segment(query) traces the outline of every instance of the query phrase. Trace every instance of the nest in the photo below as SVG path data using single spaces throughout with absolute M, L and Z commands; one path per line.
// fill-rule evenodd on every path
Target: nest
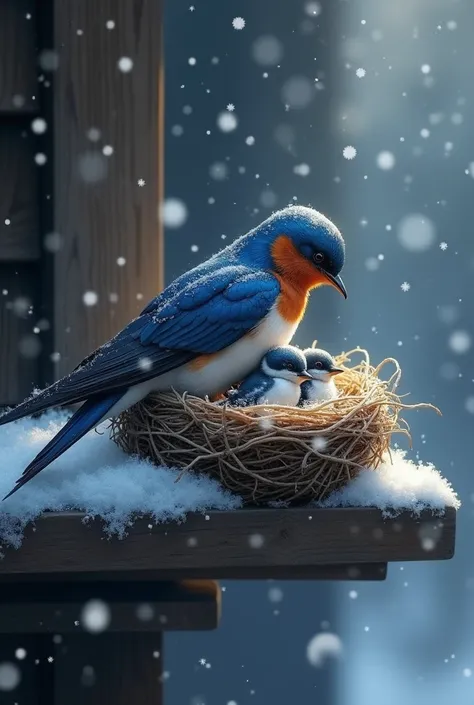
M 410 437 L 408 426 L 399 414 L 403 409 L 430 407 L 426 404 L 406 405 L 396 391 L 401 374 L 397 361 L 389 357 L 376 367 L 372 366 L 367 351 L 357 349 L 337 357 L 337 364 L 345 370 L 335 379 L 341 395 L 336 399 L 316 406 L 304 408 L 284 407 L 271 405 L 234 408 L 173 391 L 151 395 L 112 421 L 112 438 L 127 453 L 149 459 L 159 465 L 181 468 L 183 472 L 204 473 L 219 480 L 224 487 L 242 497 L 245 503 L 257 505 L 280 501 L 294 504 L 323 499 L 355 477 L 362 468 L 377 468 L 388 450 L 393 433 L 401 433 Z M 387 366 L 392 366 L 392 373 L 385 381 L 380 375 Z M 362 359 L 355 365 L 350 365 L 351 355 L 362 354 Z

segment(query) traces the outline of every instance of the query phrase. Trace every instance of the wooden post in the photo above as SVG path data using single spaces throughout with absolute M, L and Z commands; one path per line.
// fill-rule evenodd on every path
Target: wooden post
M 79 582 L 65 584 L 61 575 L 51 576 L 46 580 L 34 580 L 3 584 L 0 593 L 0 660 L 10 662 L 10 668 L 22 676 L 11 692 L 11 699 L 0 697 L 1 704 L 25 703 L 29 705 L 102 705 L 109 703 L 116 705 L 163 705 L 163 632 L 179 630 L 206 630 L 216 628 L 220 617 L 220 587 L 213 581 L 184 581 L 180 583 L 153 581 L 101 582 L 81 574 Z M 91 633 L 84 617 L 84 607 L 91 599 L 100 600 L 109 620 L 100 633 Z M 21 660 L 15 659 L 15 651 L 20 647 L 25 653 Z
M 53 0 L 54 44 L 59 64 L 54 81 L 54 171 L 54 230 L 60 234 L 61 247 L 54 257 L 54 348 L 61 356 L 55 376 L 67 373 L 86 355 L 113 335 L 140 311 L 159 290 L 163 282 L 162 232 L 158 220 L 158 206 L 162 195 L 163 125 L 162 0 L 73 0 Z

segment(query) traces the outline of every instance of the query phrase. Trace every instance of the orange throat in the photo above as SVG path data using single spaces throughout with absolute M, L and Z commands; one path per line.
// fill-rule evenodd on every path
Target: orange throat
M 324 276 L 301 254 L 287 236 L 281 235 L 274 242 L 272 248 L 272 256 L 275 267 L 274 273 L 280 282 L 281 290 L 277 306 L 279 314 L 287 321 L 293 324 L 299 323 L 305 312 L 309 294 L 312 289 L 326 283 Z

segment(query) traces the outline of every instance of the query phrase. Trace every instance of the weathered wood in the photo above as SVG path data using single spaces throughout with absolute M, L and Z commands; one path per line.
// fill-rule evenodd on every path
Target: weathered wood
M 211 581 L 185 581 L 181 583 L 137 582 L 120 583 L 116 581 L 106 583 L 94 582 L 65 583 L 55 580 L 47 582 L 24 582 L 2 585 L 0 593 L 0 634 L 77 633 L 87 629 L 82 618 L 84 606 L 89 600 L 100 600 L 108 606 L 111 619 L 106 631 L 117 633 L 175 631 L 179 630 L 198 631 L 215 629 L 219 623 L 221 607 L 221 595 L 218 583 Z
M 0 113 L 30 113 L 36 111 L 37 67 L 35 19 L 35 0 L 0 0 Z
M 270 579 L 287 580 L 316 580 L 320 581 L 335 580 L 384 581 L 387 575 L 387 563 L 359 563 L 357 564 L 343 564 L 299 566 L 292 567 L 291 572 L 282 573 L 282 569 L 278 567 L 264 566 L 247 567 L 244 574 L 236 574 L 235 568 L 220 567 L 215 577 L 219 579 L 246 580 L 266 580 Z M 92 573 L 83 572 L 77 573 L 28 574 L 28 580 L 39 582 L 57 580 L 66 583 L 70 582 L 109 581 L 131 582 L 138 580 L 160 580 L 162 573 L 152 570 L 138 570 L 130 572 L 119 571 Z M 18 575 L 0 573 L 0 585 L 18 581 Z M 187 577 L 202 582 L 202 569 L 188 569 L 186 573 Z M 182 574 L 181 570 L 175 571 L 167 571 L 167 577 L 171 579 Z
M 289 509 L 264 509 L 210 512 L 207 516 L 192 513 L 183 524 L 152 525 L 146 518 L 138 520 L 130 529 L 126 539 L 105 541 L 100 522 L 82 523 L 80 514 L 70 513 L 46 515 L 37 522 L 35 531 L 28 531 L 21 550 L 6 550 L 6 556 L 0 563 L 0 574 L 63 573 L 154 570 L 161 579 L 194 577 L 219 578 L 222 570 L 227 577 L 250 578 L 257 567 L 262 578 L 265 569 L 269 568 L 269 577 L 292 576 L 300 567 L 345 564 L 382 563 L 396 561 L 449 559 L 454 555 L 456 511 L 448 507 L 443 517 L 435 517 L 427 510 L 417 519 L 405 512 L 393 520 L 385 520 L 378 509 L 352 508 L 320 509 L 294 508 Z M 429 531 L 430 543 L 426 543 L 423 538 Z
M 163 654 L 162 637 L 160 633 L 136 634 L 116 634 L 103 633 L 95 635 L 66 635 L 56 648 L 55 659 L 55 681 L 54 698 L 44 702 L 50 705 L 109 705 L 162 705 L 162 668 Z
M 18 684 L 13 690 L 7 691 L 0 688 L 0 705 L 44 705 L 47 701 L 41 699 L 48 692 L 48 677 L 51 673 L 51 667 L 41 670 L 35 662 L 38 660 L 48 666 L 46 659 L 53 651 L 50 645 L 48 655 L 45 651 L 45 645 L 44 638 L 33 635 L 25 635 L 14 634 L 10 635 L 1 635 L 0 642 L 0 662 L 4 667 L 7 663 L 11 674 L 19 678 Z M 23 650 L 19 653 L 22 658 L 18 659 L 16 655 L 18 649 Z
M 0 122 L 0 182 L 2 191 L 0 201 L 0 261 L 25 261 L 38 259 L 40 255 L 40 246 L 38 197 L 38 167 L 34 162 L 35 148 L 35 137 L 29 127 L 22 127 L 9 122 Z M 0 56 L 2 48 L 0 43 Z
M 37 316 L 28 314 L 29 305 L 37 301 L 37 266 L 32 264 L 15 267 L 11 265 L 0 264 L 0 406 L 20 402 L 30 393 L 37 382 L 38 358 L 34 356 L 36 343 L 40 344 L 40 337 L 33 333 L 33 327 L 38 320 Z
M 55 129 L 54 136 L 54 194 L 55 228 L 63 237 L 63 246 L 55 258 L 55 349 L 62 354 L 57 374 L 63 374 L 137 315 L 144 305 L 163 285 L 162 233 L 156 214 L 162 191 L 163 132 L 162 67 L 162 2 L 158 0 L 100 0 L 76 0 L 72 2 L 54 0 L 55 45 L 59 56 L 59 67 L 55 75 L 54 106 Z M 83 295 L 88 290 L 98 295 L 97 305 L 84 306 Z M 118 63 L 123 56 L 134 61 L 129 73 L 119 70 Z M 110 146 L 114 153 L 104 157 L 103 146 Z M 116 22 L 112 31 L 105 26 L 108 20 Z M 118 258 L 124 258 L 125 264 L 119 267 Z

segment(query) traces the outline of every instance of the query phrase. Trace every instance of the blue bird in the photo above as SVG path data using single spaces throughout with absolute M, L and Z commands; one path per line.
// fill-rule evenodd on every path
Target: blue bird
M 0 425 L 60 405 L 86 402 L 28 466 L 10 494 L 16 491 L 93 428 L 106 419 L 116 416 L 152 392 L 170 389 L 195 395 L 211 397 L 228 389 L 256 367 L 264 354 L 272 347 L 289 343 L 304 313 L 310 289 L 328 284 L 347 297 L 340 274 L 345 258 L 344 241 L 336 226 L 319 212 L 307 207 L 291 206 L 276 212 L 255 228 L 201 264 L 180 276 L 151 301 L 140 314 L 113 338 L 87 357 L 69 374 L 0 417 Z
M 300 384 L 311 379 L 306 369 L 306 359 L 304 355 L 299 349 L 292 346 L 280 346 L 270 349 L 263 358 L 258 369 L 244 379 L 237 390 L 229 394 L 228 403 L 233 406 L 246 406 L 262 404 L 274 404 L 284 406 L 297 406 L 300 398 Z
M 303 351 L 306 359 L 307 371 L 312 379 L 304 382 L 301 386 L 301 394 L 299 406 L 320 403 L 336 398 L 339 393 L 334 382 L 334 376 L 343 372 L 344 370 L 336 365 L 334 358 L 327 351 L 316 348 L 309 348 Z

